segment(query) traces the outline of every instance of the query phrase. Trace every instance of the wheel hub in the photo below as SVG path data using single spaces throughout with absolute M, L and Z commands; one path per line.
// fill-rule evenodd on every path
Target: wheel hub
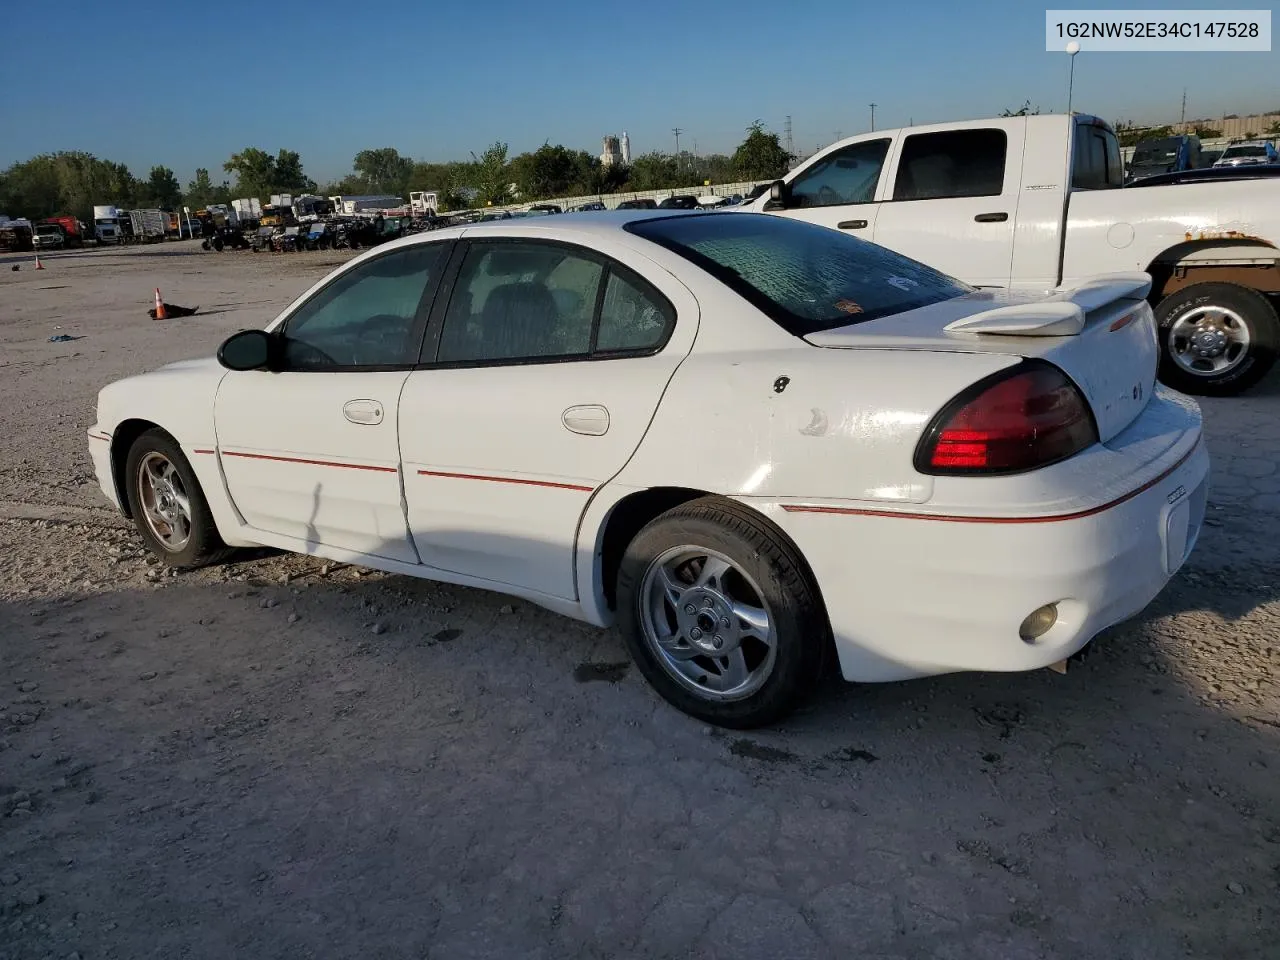
M 740 645 L 741 637 L 728 599 L 717 591 L 702 587 L 694 587 L 684 592 L 680 597 L 676 612 L 678 626 L 694 647 L 710 656 L 722 656 L 736 649 Z
M 1225 332 L 1214 326 L 1201 328 L 1192 338 L 1192 349 L 1197 356 L 1204 358 L 1210 358 L 1222 355 L 1226 350 L 1229 340 Z

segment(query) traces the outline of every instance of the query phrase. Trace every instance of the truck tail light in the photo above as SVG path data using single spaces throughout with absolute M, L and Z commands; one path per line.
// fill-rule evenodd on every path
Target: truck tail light
M 932 421 L 916 449 L 915 466 L 920 473 L 935 475 L 981 475 L 1022 473 L 1063 460 L 1098 442 L 1097 428 L 1090 407 L 1079 389 L 1060 369 L 1044 361 L 1029 360 L 985 379 L 954 398 Z

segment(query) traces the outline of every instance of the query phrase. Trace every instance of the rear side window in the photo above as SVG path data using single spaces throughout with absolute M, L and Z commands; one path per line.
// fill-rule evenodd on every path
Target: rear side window
M 794 219 L 753 214 L 723 212 L 637 221 L 627 225 L 626 230 L 659 244 L 694 263 L 748 300 L 790 333 L 799 336 L 887 316 L 965 295 L 972 288 L 927 266 L 881 247 L 830 229 Z
M 907 137 L 904 142 L 893 195 L 895 200 L 909 200 L 993 196 L 1002 194 L 1007 150 L 1007 138 L 1004 130 L 983 128 L 917 134 Z
M 1123 167 L 1117 137 L 1106 128 L 1078 123 L 1074 142 L 1072 172 L 1072 188 L 1077 189 L 1104 189 L 1121 186 L 1123 182 Z M 1135 163 L 1140 162 L 1135 154 Z

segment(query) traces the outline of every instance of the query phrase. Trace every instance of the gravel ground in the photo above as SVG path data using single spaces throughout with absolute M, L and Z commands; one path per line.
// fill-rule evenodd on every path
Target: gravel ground
M 265 321 L 342 257 L 335 254 L 203 253 L 190 243 L 156 248 L 66 252 L 35 273 L 29 257 L 0 257 L 0 503 L 0 958 L 562 958 L 575 957 L 838 958 L 1275 958 L 1280 929 L 1280 690 L 1280 383 L 1274 378 L 1246 398 L 1205 403 L 1215 473 L 1207 524 L 1194 557 L 1144 618 L 1107 633 L 1068 674 L 966 675 L 867 688 L 835 683 L 780 729 L 743 736 L 711 730 L 666 707 L 629 666 L 619 638 L 504 597 L 269 553 L 185 576 L 162 574 L 97 491 L 85 447 L 96 391 L 111 379 L 212 350 L 227 332 Z M 202 307 L 196 318 L 154 323 L 145 314 L 157 285 L 169 302 Z

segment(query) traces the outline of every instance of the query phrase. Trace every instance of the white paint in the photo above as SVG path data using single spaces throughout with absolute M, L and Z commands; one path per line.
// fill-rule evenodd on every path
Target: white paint
M 99 482 L 116 499 L 106 440 L 132 418 L 145 418 L 168 429 L 189 455 L 224 540 L 268 545 L 401 573 L 506 592 L 598 625 L 610 624 L 600 565 L 603 532 L 612 510 L 629 494 L 671 485 L 734 498 L 780 524 L 812 567 L 825 600 L 845 677 L 868 682 L 965 669 L 1018 670 L 1044 666 L 1076 650 L 1100 628 L 1137 612 L 1155 596 L 1194 543 L 1202 509 L 1208 466 L 1196 404 L 1159 388 L 1128 407 L 1107 392 L 1155 367 L 1149 310 L 1114 333 L 1109 322 L 1133 309 L 1136 278 L 1107 280 L 1055 295 L 1049 302 L 1091 304 L 1087 326 L 1074 336 L 1040 337 L 947 333 L 954 320 L 1036 297 L 987 292 L 810 338 L 819 346 L 792 337 L 711 277 L 619 228 L 629 217 L 604 215 L 433 232 L 430 242 L 461 236 L 537 236 L 585 245 L 625 262 L 669 296 L 679 315 L 671 340 L 653 356 L 579 362 L 380 373 L 227 373 L 209 360 L 180 364 L 105 387 L 89 444 Z M 1013 477 L 927 478 L 912 469 L 912 454 L 930 418 L 958 392 L 1026 355 L 1045 356 L 1075 376 L 1094 406 L 1105 441 L 1058 465 Z M 1035 645 L 1017 639 L 1018 625 L 1036 606 L 1060 600 L 1061 622 Z M 603 434 L 570 430 L 565 411 L 600 407 L 609 413 Z M 352 423 L 343 412 L 351 401 L 382 406 L 380 423 Z M 1092 512 L 1060 522 L 940 522 L 935 518 L 1020 519 Z M 231 457 L 235 451 L 290 460 Z M 772 385 L 784 374 L 790 382 L 780 394 Z M 413 236 L 391 246 L 429 242 Z

